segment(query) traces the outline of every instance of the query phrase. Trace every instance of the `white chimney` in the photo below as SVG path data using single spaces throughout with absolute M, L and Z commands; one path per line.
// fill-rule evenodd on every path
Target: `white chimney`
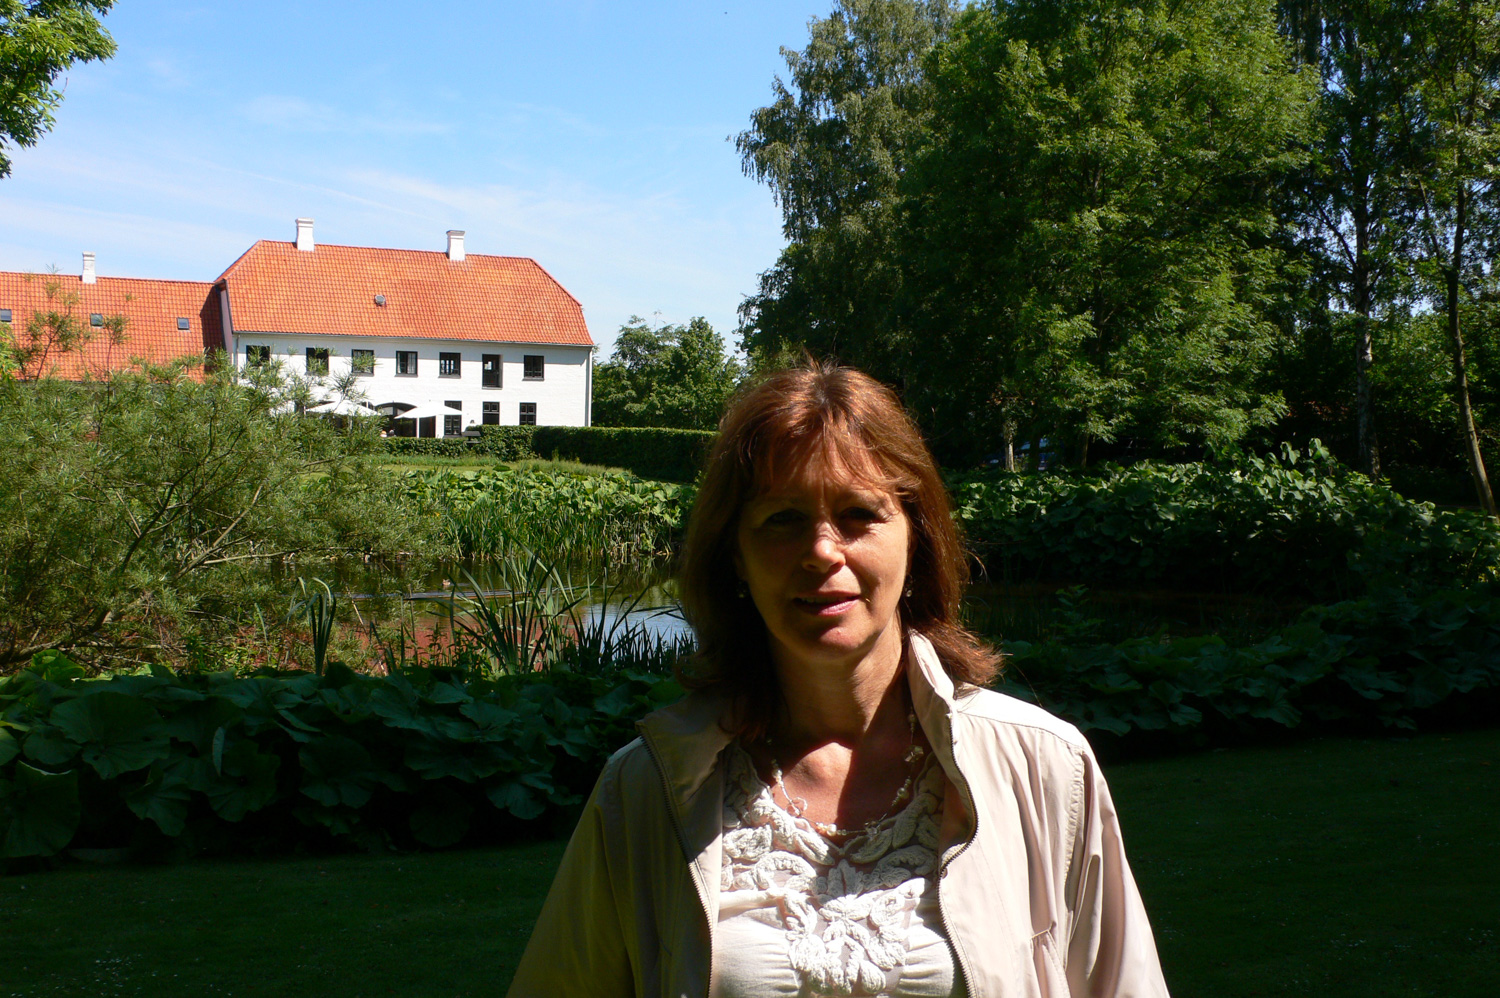
M 466 233 L 461 230 L 447 230 L 448 244 L 447 255 L 451 262 L 462 262 L 465 258 L 464 238 Z
M 81 281 L 85 284 L 92 284 L 96 283 L 95 253 L 91 251 L 84 251 L 82 254 L 82 268 Z
M 314 220 L 310 218 L 296 218 L 296 225 L 297 232 L 296 239 L 296 247 L 299 251 L 312 252 L 315 247 L 313 231 Z

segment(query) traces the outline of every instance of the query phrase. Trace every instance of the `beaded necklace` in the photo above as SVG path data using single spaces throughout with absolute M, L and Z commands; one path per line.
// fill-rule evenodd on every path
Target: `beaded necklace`
M 808 817 L 806 813 L 809 805 L 805 798 L 792 796 L 785 785 L 779 761 L 773 754 L 771 761 L 772 786 L 779 791 L 786 802 L 785 809 L 792 817 L 806 821 L 820 834 L 827 838 L 846 838 L 850 836 L 872 834 L 874 829 L 902 807 L 911 794 L 915 774 L 921 768 L 917 765 L 925 754 L 925 749 L 916 742 L 916 718 L 914 712 L 908 712 L 908 723 L 910 740 L 908 749 L 903 758 L 907 766 L 906 778 L 883 813 L 856 829 L 843 829 L 832 823 L 819 822 Z

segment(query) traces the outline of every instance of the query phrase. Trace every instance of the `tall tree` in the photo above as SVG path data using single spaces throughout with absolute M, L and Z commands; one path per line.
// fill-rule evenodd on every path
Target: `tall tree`
M 1355 414 L 1357 447 L 1362 470 L 1373 479 L 1380 476 L 1380 455 L 1371 382 L 1377 316 L 1398 304 L 1400 279 L 1403 275 L 1401 193 L 1413 152 L 1404 127 L 1414 111 L 1414 52 L 1408 27 L 1418 12 L 1411 0 L 1288 0 L 1281 5 L 1282 24 L 1291 35 L 1300 58 L 1319 69 L 1322 82 L 1313 159 L 1301 186 L 1300 217 L 1327 280 L 1338 290 L 1341 309 L 1352 318 L 1355 348 Z
M 759 290 L 741 305 L 743 342 L 752 355 L 771 355 L 788 346 L 803 347 L 890 374 L 885 351 L 890 341 L 882 335 L 900 276 L 894 242 L 898 183 L 914 146 L 924 133 L 928 96 L 921 59 L 949 30 L 957 8 L 956 0 L 838 0 L 829 16 L 811 22 L 808 46 L 801 50 L 782 49 L 791 78 L 774 80 L 774 102 L 753 112 L 751 127 L 736 139 L 746 173 L 770 186 L 782 210 L 787 246 L 774 266 L 761 276 Z
M 593 420 L 597 426 L 651 426 L 688 429 L 715 429 L 728 399 L 741 379 L 740 363 L 726 354 L 723 340 L 706 320 L 698 316 L 685 325 L 652 325 L 635 315 L 621 328 L 610 361 L 595 366 Z
M 1493 279 L 1492 262 L 1500 243 L 1500 94 L 1500 4 L 1492 0 L 1429 0 L 1421 34 L 1421 76 L 1418 87 L 1422 111 L 1412 126 L 1427 158 L 1420 171 L 1410 177 L 1409 188 L 1424 253 L 1421 263 L 1445 320 L 1452 353 L 1454 390 L 1458 406 L 1458 421 L 1479 502 L 1493 516 L 1498 512 L 1483 458 L 1471 403 L 1467 357 L 1462 320 L 1464 309 L 1475 301 L 1477 290 Z
M 1163 446 L 1228 443 L 1281 414 L 1281 399 L 1258 383 L 1257 368 L 1277 336 L 1263 312 L 1273 295 L 1278 255 L 1271 188 L 1298 160 L 1315 96 L 1316 72 L 1295 69 L 1268 10 L 1250 1 L 1018 0 L 966 13 L 929 62 L 932 138 L 906 177 L 904 230 L 910 398 L 958 451 L 995 445 L 1006 432 L 1071 437 L 1077 461 L 1086 462 L 1090 442 L 1129 433 Z
M 53 112 L 64 96 L 56 81 L 72 64 L 108 58 L 115 53 L 115 43 L 98 20 L 112 7 L 114 0 L 0 0 L 0 177 L 9 176 L 12 162 L 5 152 L 6 145 L 31 146 L 54 124 Z

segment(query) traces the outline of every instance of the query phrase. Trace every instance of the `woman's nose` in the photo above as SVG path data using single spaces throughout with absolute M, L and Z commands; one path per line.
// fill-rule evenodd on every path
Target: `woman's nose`
M 844 560 L 842 539 L 835 525 L 826 521 L 814 524 L 810 543 L 806 555 L 806 562 L 809 567 L 819 571 L 824 571 L 842 564 Z

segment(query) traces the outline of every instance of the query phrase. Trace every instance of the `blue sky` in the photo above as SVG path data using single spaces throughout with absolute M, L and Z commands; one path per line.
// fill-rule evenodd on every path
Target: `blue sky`
M 769 102 L 773 77 L 785 69 L 778 47 L 803 47 L 809 19 L 829 12 L 830 0 L 716 0 L 696 3 L 555 1 L 537 2 L 324 3 L 158 0 L 121 0 L 105 22 L 119 46 L 114 60 L 72 69 L 55 129 L 31 150 L 13 150 L 13 176 L 0 181 L 0 270 L 77 272 L 82 250 L 96 251 L 100 275 L 212 280 L 257 238 L 292 239 L 296 216 L 312 216 L 319 242 L 442 250 L 447 228 L 466 229 L 468 252 L 533 256 L 582 301 L 591 331 L 606 356 L 618 326 L 634 313 L 676 323 L 701 314 L 731 340 L 737 305 L 781 249 L 780 217 L 768 189 L 743 176 L 729 137 L 745 128 L 751 110 Z

